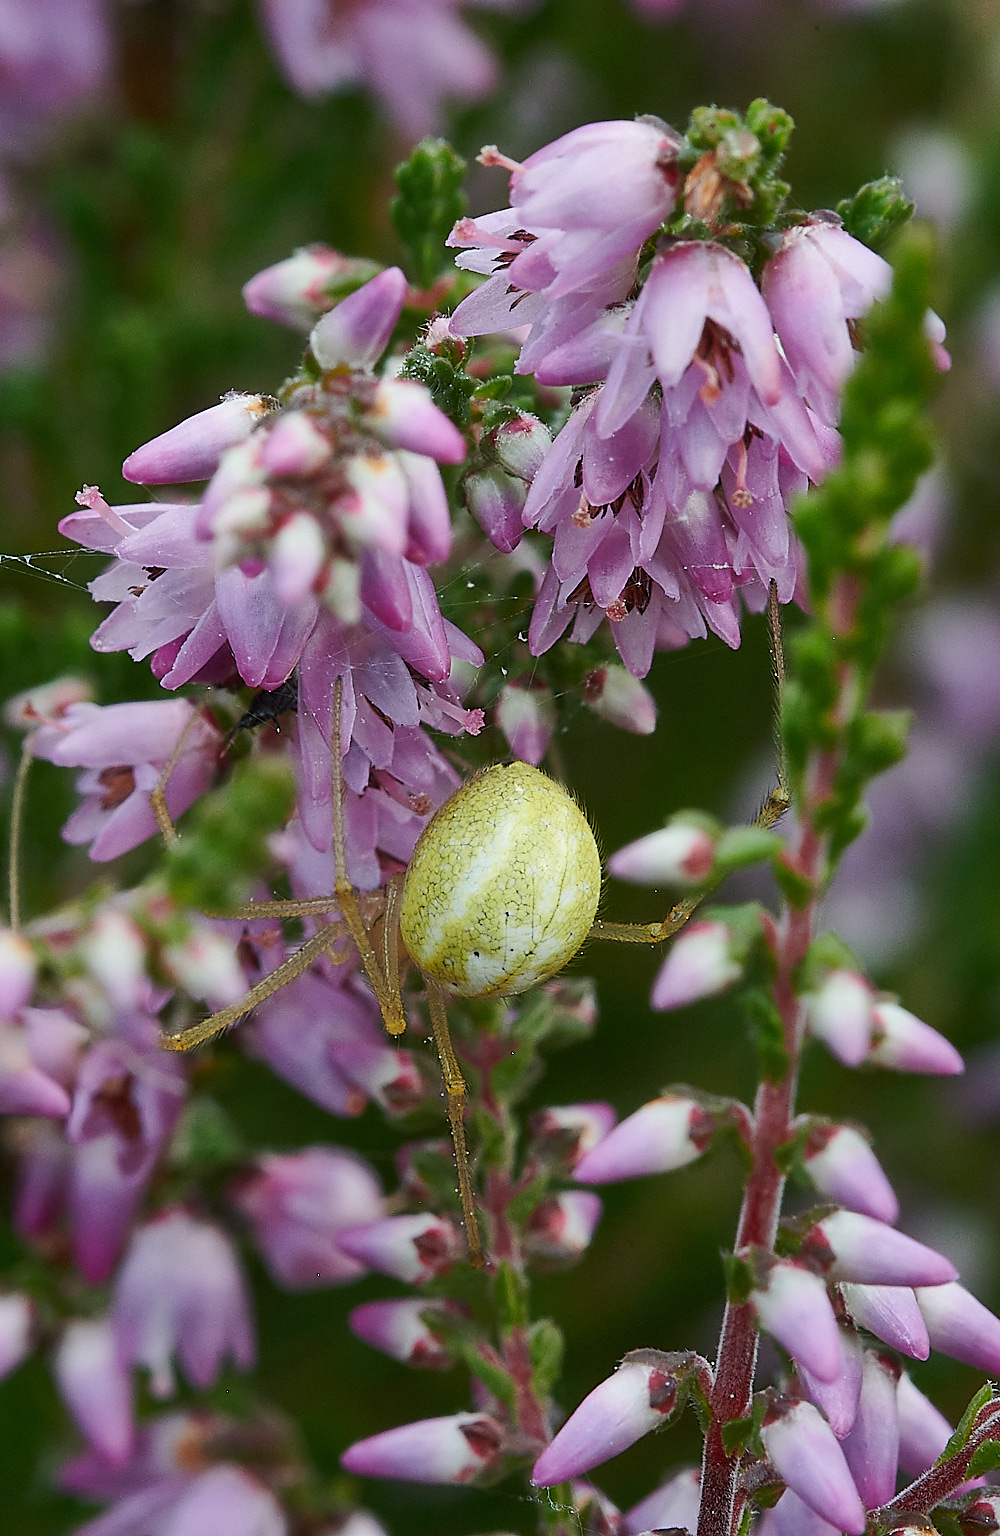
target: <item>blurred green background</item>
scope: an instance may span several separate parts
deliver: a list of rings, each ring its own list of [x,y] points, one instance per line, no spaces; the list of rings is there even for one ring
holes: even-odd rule
[[[111,502],[132,500],[118,469],[130,449],[230,389],[273,389],[297,356],[298,338],[244,313],[239,288],[256,270],[314,239],[389,262],[399,257],[386,210],[393,164],[407,151],[360,90],[305,103],[284,84],[246,0],[152,0],[113,7],[117,85],[96,111],[76,116],[12,177],[41,222],[60,272],[50,346],[40,362],[0,373],[0,498],[3,551],[45,557],[0,564],[3,696],[68,670],[91,674],[101,703],[156,694],[148,671],[123,657],[95,659],[86,642],[98,618],[84,587],[101,562],[70,550],[54,529],[82,483],[98,483]],[[702,101],[741,107],[765,94],[797,120],[787,173],[802,207],[828,206],[886,170],[916,168],[931,142],[950,144],[967,182],[941,228],[940,300],[956,362],[938,406],[953,503],[930,586],[996,590],[1000,562],[998,381],[983,363],[980,316],[991,285],[1000,281],[1000,19],[991,0],[905,0],[869,8],[697,0],[656,26],[615,0],[552,0],[519,17],[476,12],[474,24],[504,59],[500,92],[447,125],[464,155],[491,141],[519,156],[587,119],[653,112],[679,126]],[[551,1312],[567,1332],[567,1366],[559,1398],[570,1408],[632,1347],[713,1349],[721,1306],[720,1251],[731,1241],[741,1182],[735,1155],[722,1148],[689,1171],[609,1189],[598,1238],[578,1268],[537,1282],[535,1315]],[[582,708],[572,708],[560,745],[569,775],[609,850],[689,804],[734,816],[768,771],[769,671],[762,625],[751,620],[738,654],[713,639],[656,659],[649,681],[662,712],[654,738],[614,737]],[[806,1062],[802,1106],[865,1120],[904,1205],[904,1226],[948,1249],[981,1299],[998,1307],[1000,1130],[970,1122],[949,1084],[843,1070],[816,1051]],[[352,1339],[343,1322],[348,1308],[394,1289],[385,1279],[303,1297],[281,1294],[256,1270],[263,1395],[295,1417],[323,1475],[338,1478],[338,1454],[350,1441],[408,1419],[465,1408],[468,1390],[458,1374],[410,1373]],[[1000,1036],[1000,768],[994,761],[949,844],[925,849],[926,914],[922,937],[877,977],[968,1053]],[[598,976],[602,1020],[594,1041],[557,1056],[533,1103],[609,1097],[623,1115],[671,1081],[750,1096],[755,1066],[741,1026],[724,1000],[663,1017],[647,1011],[656,956],[591,949],[576,966]],[[25,1536],[69,1530],[85,1511],[51,1492],[52,1471],[73,1443],[43,1363],[36,1359],[0,1385],[0,1530]],[[374,1113],[337,1123],[229,1047],[215,1087],[249,1141],[278,1148],[339,1139],[371,1156],[391,1186],[395,1136]],[[423,1536],[534,1528],[534,1512],[513,1483],[488,1492],[368,1484],[354,1490],[395,1532]],[[31,782],[27,838],[28,911],[37,913],[89,883],[94,868],[57,836],[72,801],[71,777],[41,763]],[[623,1508],[649,1492],[667,1466],[698,1455],[694,1425],[688,1420],[601,1468],[597,1481]],[[953,1419],[978,1381],[973,1371],[937,1357],[914,1376]],[[604,906],[615,917],[657,917],[663,897],[611,887]],[[476,211],[502,204],[503,180],[474,169],[469,190]],[[886,669],[885,700],[907,698],[906,650]],[[123,861],[122,880],[148,868],[148,848]]]

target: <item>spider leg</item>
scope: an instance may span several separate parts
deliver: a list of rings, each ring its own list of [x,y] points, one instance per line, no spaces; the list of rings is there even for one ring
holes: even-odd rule
[[[194,705],[191,713],[176,741],[151,794],[151,806],[164,841],[168,844],[176,843],[178,835],[166,804],[166,789],[170,778],[179,761],[190,734],[201,714],[201,707]]]
[[[484,1255],[475,1208],[474,1195],[465,1136],[464,1114],[466,1086],[451,1040],[443,994],[435,982],[424,976],[432,1027],[447,1091],[448,1114],[453,1144],[470,1266],[481,1269],[484,1264]]]
[[[20,926],[21,914],[20,866],[21,862],[21,843],[28,778],[33,758],[33,739],[30,733],[23,742],[15,779],[10,814],[8,861],[9,920],[12,931],[17,932]]]

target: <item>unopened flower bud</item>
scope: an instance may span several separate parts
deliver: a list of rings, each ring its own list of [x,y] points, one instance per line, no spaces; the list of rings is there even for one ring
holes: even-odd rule
[[[880,1001],[874,1008],[874,1031],[872,1048],[867,1059],[872,1064],[907,1072],[931,1075],[956,1075],[964,1071],[964,1062],[955,1047],[943,1036],[897,1003]]]
[[[318,593],[323,603],[335,617],[345,624],[354,624],[360,621],[362,614],[362,607],[360,589],[361,575],[358,563],[354,560],[335,557],[328,564],[326,574]]]
[[[820,1125],[809,1133],[803,1152],[803,1165],[814,1185],[825,1196],[850,1210],[870,1216],[882,1222],[892,1224],[898,1219],[899,1209],[895,1194],[869,1143],[861,1133],[849,1126]]]
[[[917,1302],[927,1327],[931,1348],[991,1374],[1000,1374],[1000,1320],[950,1276],[950,1283],[926,1282],[915,1290]]]
[[[496,1420],[485,1414],[459,1413],[402,1425],[353,1444],[342,1455],[341,1464],[347,1471],[362,1476],[436,1484],[467,1484],[484,1472],[491,1471],[499,1464],[503,1441],[503,1428]]]
[[[787,1486],[813,1510],[837,1530],[853,1536],[862,1536],[866,1528],[867,1518],[842,1450],[829,1425],[812,1404],[805,1401],[776,1397],[770,1401],[760,1433],[766,1454]]]
[[[183,483],[207,479],[216,472],[223,452],[244,441],[268,412],[269,406],[264,396],[235,394],[185,420],[134,451],[123,463],[122,472],[125,479],[134,483],[153,485]]]
[[[711,871],[715,853],[715,839],[701,826],[678,818],[665,827],[624,846],[608,859],[608,871],[613,877],[632,883],[655,886],[664,885],[694,887],[704,883]]]
[[[84,1435],[107,1460],[117,1466],[127,1461],[131,1453],[134,1429],[133,1425],[131,1380],[126,1366],[118,1350],[111,1325],[106,1319],[72,1321],[65,1329],[55,1354],[55,1374],[61,1395]]]
[[[691,925],[676,940],[654,984],[651,997],[651,1006],[657,1011],[667,1011],[722,992],[740,977],[743,967],[732,957],[730,932],[725,923],[715,920],[706,920]]]
[[[536,1462],[532,1471],[532,1481],[537,1486],[552,1486],[583,1473],[617,1455],[664,1422],[676,1405],[678,1392],[676,1379],[664,1365],[627,1360],[583,1400]]]
[[[864,1284],[896,1286],[939,1286],[956,1278],[955,1268],[947,1258],[895,1229],[868,1216],[845,1210],[838,1210],[812,1227],[802,1245],[803,1255],[821,1264],[828,1279],[854,1281]]]
[[[897,1385],[897,1408],[899,1428],[899,1466],[909,1476],[918,1476],[929,1469],[943,1452],[951,1436],[952,1425],[918,1388],[904,1370],[900,1375]]]
[[[290,257],[257,273],[244,286],[242,291],[245,304],[250,313],[307,332],[319,316],[333,306],[338,289],[358,286],[377,274],[377,266],[369,260],[345,257],[330,247],[315,243],[297,251]]]
[[[370,452],[355,455],[346,464],[346,478],[351,490],[339,498],[336,508],[339,523],[349,542],[357,548],[373,546],[393,555],[403,555],[407,541],[408,486],[394,454]]]
[[[165,946],[162,955],[164,965],[173,980],[194,997],[204,1001],[212,1008],[223,1008],[243,997],[247,990],[247,982],[238,958],[234,941],[226,934],[203,923],[196,923],[183,941]]]
[[[465,459],[467,452],[466,442],[461,432],[434,403],[428,389],[417,381],[406,379],[383,379],[376,386],[372,408],[366,415],[364,424],[391,446],[429,457],[440,463],[458,464]]]
[[[642,1106],[618,1125],[577,1164],[573,1177],[584,1183],[604,1183],[677,1169],[694,1161],[706,1150],[716,1129],[714,1119],[696,1100],[666,1093]]]
[[[18,934],[7,928],[0,928],[0,1019],[12,1020],[29,1001],[34,987],[36,964],[34,953],[29,943]]]
[[[584,680],[584,701],[597,716],[610,724],[639,735],[649,735],[655,730],[657,719],[657,705],[649,689],[623,667],[608,663],[591,671]]]
[[[61,1118],[69,1113],[71,1106],[69,1094],[63,1086],[34,1065],[29,1050],[29,1037],[20,1025],[0,1023],[0,1114],[36,1115],[51,1118]]]
[[[835,970],[829,973],[818,990],[803,999],[809,1032],[824,1043],[834,1056],[848,1066],[858,1066],[868,1054],[872,1040],[874,992],[863,976],[853,971]]]
[[[535,766],[541,762],[547,751],[557,720],[555,705],[551,692],[546,688],[524,688],[509,683],[502,690],[496,706],[496,721],[503,733],[515,758]]]
[[[34,1311],[33,1304],[28,1296],[18,1293],[0,1294],[0,1380],[10,1374],[31,1351],[31,1329]]]
[[[602,1215],[603,1204],[599,1197],[587,1191],[568,1190],[539,1202],[524,1225],[524,1247],[536,1257],[556,1264],[570,1262],[580,1257],[589,1245]]]
[[[146,976],[147,942],[142,929],[128,914],[106,903],[95,914],[80,940],[79,953],[87,970],[105,993],[113,1009],[126,1012],[137,1007]]]
[[[520,411],[515,417],[503,423],[490,434],[490,441],[501,467],[509,473],[528,483],[532,480],[552,444],[552,437],[547,427],[531,413]]]
[[[383,1353],[412,1366],[428,1369],[446,1369],[453,1364],[452,1357],[442,1340],[425,1319],[436,1313],[461,1315],[453,1302],[418,1297],[366,1303],[353,1309],[348,1317],[349,1327],[356,1336]]]
[[[805,1395],[824,1413],[838,1440],[843,1440],[853,1426],[860,1398],[863,1372],[863,1347],[858,1333],[849,1325],[840,1325],[841,1367],[839,1374],[833,1381],[822,1381],[810,1373],[800,1361],[796,1361],[796,1372]]]
[[[902,1353],[919,1360],[927,1359],[930,1351],[929,1336],[913,1289],[906,1287],[864,1285],[845,1283],[840,1286],[844,1302],[855,1323]]]
[[[429,1214],[395,1216],[343,1229],[338,1234],[338,1247],[370,1268],[412,1284],[422,1284],[447,1272],[462,1254],[464,1246],[461,1234],[451,1221]]]
[[[534,1145],[543,1156],[557,1160],[571,1170],[577,1167],[581,1159],[603,1140],[614,1127],[617,1117],[615,1109],[609,1104],[599,1100],[578,1104],[548,1107],[534,1114],[529,1121]]]
[[[670,1477],[626,1514],[625,1523],[629,1536],[637,1536],[646,1531],[665,1530],[674,1527],[691,1532],[696,1528],[700,1501],[700,1471],[695,1468],[686,1468]]]
[[[10,698],[3,707],[3,721],[14,730],[33,729],[40,724],[50,724],[60,719],[71,704],[92,700],[93,686],[83,679],[67,676],[38,687],[23,691]]]
[[[843,1442],[843,1451],[859,1494],[867,1508],[877,1507],[890,1500],[895,1491],[898,1462],[899,1426],[897,1394],[898,1367],[888,1357],[867,1349],[864,1353],[862,1385],[857,1414],[850,1432]]]
[[[268,563],[273,577],[276,594],[281,602],[292,605],[308,595],[322,572],[327,555],[327,547],[322,530],[314,515],[305,511],[296,512],[280,526],[272,542]]]
[[[762,1328],[769,1332],[795,1360],[820,1381],[829,1383],[835,1381],[843,1369],[843,1357],[838,1326],[824,1280],[801,1265],[779,1260],[769,1264],[762,1253],[759,1257],[760,1283],[749,1295],[749,1301]]]
[[[521,516],[527,493],[525,482],[508,474],[497,466],[491,466],[466,477],[464,484],[465,504],[496,549],[509,554],[518,544],[525,530]]]
[[[437,464],[423,453],[413,453],[400,449],[395,456],[407,482],[409,496],[406,559],[424,566],[447,559],[451,548],[451,516],[448,500]]]
[[[332,451],[331,442],[311,416],[306,411],[290,410],[280,415],[267,432],[261,453],[263,464],[270,475],[282,478],[299,478],[312,474],[330,459]]]
[[[318,364],[324,370],[346,367],[371,369],[385,350],[398,320],[407,291],[406,277],[398,267],[390,267],[343,300],[319,320],[310,334],[310,346]]]

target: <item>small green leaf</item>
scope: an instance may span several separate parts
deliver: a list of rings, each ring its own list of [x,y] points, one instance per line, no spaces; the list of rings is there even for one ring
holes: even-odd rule
[[[982,1408],[994,1401],[994,1389],[988,1381],[973,1397],[965,1410],[959,1423],[935,1465],[942,1463],[963,1449],[967,1443],[976,1417]]]
[[[967,1468],[967,1478],[975,1478],[982,1475],[1000,1468],[1000,1441],[994,1440],[985,1440],[975,1450]]]
[[[772,1083],[782,1082],[789,1068],[789,1058],[785,1043],[783,1020],[769,992],[762,987],[748,987],[741,993],[740,1000],[744,1009],[758,1056],[761,1073]]]
[[[467,164],[444,139],[427,137],[416,146],[408,159],[397,166],[394,174],[398,193],[390,202],[390,215],[407,256],[408,275],[419,288],[429,288],[445,266],[445,241],[453,225],[465,212],[466,200],[461,188]]]
[[[498,1321],[501,1330],[526,1326],[528,1321],[528,1297],[526,1283],[513,1266],[506,1261],[502,1261],[497,1268],[495,1279],[495,1293]]]
[[[716,845],[715,866],[717,872],[727,874],[735,870],[751,866],[769,859],[782,848],[782,838],[773,832],[752,826],[731,828],[724,832]]]
[[[485,1357],[473,1343],[463,1343],[462,1348],[462,1356],[470,1371],[481,1380],[490,1392],[513,1413],[516,1406],[516,1386],[510,1374],[498,1363]]]
[[[545,1318],[533,1324],[529,1333],[529,1351],[532,1365],[534,1390],[540,1397],[548,1397],[561,1372],[564,1352],[564,1337],[561,1330],[551,1319]]]
[[[885,176],[862,186],[853,196],[838,203],[836,209],[848,233],[858,240],[876,250],[881,250],[898,228],[912,217],[915,205],[907,199],[898,178]]]
[[[722,1426],[721,1434],[724,1450],[729,1457],[745,1450],[754,1427],[754,1422],[752,1417],[729,1421]]]
[[[529,1185],[513,1197],[508,1206],[508,1217],[511,1222],[519,1224],[527,1220],[547,1191],[550,1179],[550,1170],[544,1169],[532,1180]]]
[[[187,1104],[179,1120],[170,1144],[168,1159],[170,1166],[179,1170],[205,1173],[226,1168],[240,1162],[248,1152],[239,1131],[226,1112],[214,1099],[204,1095],[195,1095]]]

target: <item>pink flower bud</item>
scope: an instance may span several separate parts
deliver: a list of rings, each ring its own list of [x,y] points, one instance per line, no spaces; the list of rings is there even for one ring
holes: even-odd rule
[[[533,479],[552,443],[552,437],[547,427],[531,413],[521,411],[513,418],[503,423],[490,435],[492,446],[502,469],[526,482]]]
[[[826,1383],[834,1383],[842,1372],[844,1363],[838,1326],[824,1281],[817,1275],[800,1265],[779,1260],[768,1268],[763,1285],[751,1291],[749,1299],[760,1325],[768,1332],[811,1374]]]
[[[136,450],[123,462],[122,473],[125,479],[134,483],[153,485],[190,482],[207,479],[215,473],[223,452],[244,441],[268,412],[268,403],[263,396],[234,394],[215,405],[181,422]]]
[[[630,1510],[625,1517],[626,1530],[633,1536],[640,1536],[644,1532],[677,1527],[691,1531],[696,1529],[700,1500],[700,1472],[694,1468],[687,1468],[671,1476],[648,1496]]]
[[[823,1219],[812,1228],[803,1244],[803,1254],[815,1259],[822,1265],[828,1279],[854,1281],[864,1284],[895,1286],[938,1286],[955,1279],[956,1271],[950,1261],[925,1245],[870,1217],[849,1211],[840,1210]]]
[[[773,1398],[760,1432],[766,1454],[787,1486],[813,1510],[841,1532],[862,1536],[866,1528],[867,1518],[842,1450],[829,1425],[811,1403],[785,1398]]]
[[[407,289],[406,277],[397,266],[387,269],[343,300],[319,320],[310,334],[310,346],[318,364],[324,371],[344,367],[371,369],[387,347],[401,312]]]
[[[654,984],[650,1004],[657,1011],[667,1011],[722,992],[740,977],[743,968],[732,958],[730,950],[731,937],[728,927],[720,921],[708,920],[692,924],[676,939]]]
[[[841,1536],[840,1529],[821,1517],[790,1488],[786,1488],[775,1505],[764,1511],[763,1516],[755,1531],[755,1536]]]
[[[927,1327],[931,1348],[992,1374],[1000,1374],[1000,1320],[950,1276],[951,1283],[941,1284],[930,1282],[916,1289],[916,1299]]]
[[[716,1130],[713,1118],[695,1100],[668,1094],[649,1102],[624,1120],[578,1163],[573,1176],[582,1183],[604,1183],[677,1169],[697,1159],[708,1147]]]
[[[555,704],[550,690],[546,688],[524,688],[509,683],[502,689],[496,707],[496,722],[502,731],[515,758],[537,767],[544,757],[557,722]]]
[[[860,1338],[853,1328],[841,1324],[839,1329],[842,1359],[840,1373],[833,1382],[825,1382],[811,1375],[798,1360],[797,1373],[805,1394],[825,1415],[838,1440],[843,1440],[854,1423],[860,1398],[863,1372],[863,1351]]]
[[[534,1465],[531,1479],[536,1486],[553,1486],[590,1469],[619,1454],[662,1423],[678,1401],[676,1379],[661,1365],[627,1361],[588,1395],[565,1423]]]
[[[311,513],[300,510],[281,524],[272,542],[268,562],[274,582],[275,591],[280,601],[291,606],[307,596],[314,587],[323,569],[328,553],[326,542],[320,525]]]
[[[113,1465],[121,1465],[130,1458],[134,1433],[131,1378],[117,1347],[110,1323],[103,1319],[70,1322],[65,1329],[55,1354],[54,1369],[60,1392],[81,1430],[94,1447]]]
[[[207,1003],[209,1007],[217,1009],[227,1006],[245,995],[248,985],[237,954],[235,940],[228,934],[203,922],[196,922],[184,941],[165,946],[162,953],[163,964],[171,978],[192,996]]]
[[[35,1067],[70,1091],[74,1085],[82,1051],[90,1039],[89,1031],[61,1009],[41,1009],[29,1008],[24,1010],[24,1023],[29,1054]]]
[[[134,920],[118,908],[107,904],[100,907],[80,939],[79,952],[85,966],[107,996],[113,1010],[124,1012],[139,1007],[141,989],[146,980],[147,940],[142,930]]]
[[[33,729],[40,724],[53,724],[61,718],[70,705],[91,700],[93,696],[93,686],[85,680],[67,676],[55,680],[51,683],[23,691],[9,699],[3,707],[3,719],[7,725],[16,730]]]
[[[860,1285],[845,1283],[840,1288],[849,1313],[858,1326],[864,1328],[890,1346],[915,1359],[926,1360],[930,1351],[929,1335],[912,1288],[903,1287]]]
[[[671,885],[693,887],[703,883],[711,871],[715,853],[715,840],[701,827],[678,819],[667,826],[624,846],[609,858],[607,866],[609,874],[621,880],[650,886]]]
[[[440,473],[434,460],[421,453],[413,453],[400,449],[395,455],[407,482],[409,497],[408,540],[405,554],[407,560],[424,566],[447,559],[451,549],[451,517],[449,504]]]
[[[424,1319],[436,1313],[461,1315],[454,1303],[417,1297],[395,1300],[370,1302],[354,1308],[348,1317],[348,1324],[355,1335],[383,1353],[411,1366],[433,1369],[447,1369],[454,1363],[441,1338]]]
[[[503,553],[511,553],[525,532],[521,516],[527,494],[525,482],[496,466],[490,466],[467,477],[464,483],[464,494],[466,506],[495,547]]]
[[[804,1168],[818,1191],[847,1209],[865,1214],[885,1223],[895,1223],[899,1214],[898,1201],[868,1141],[852,1127],[842,1126],[819,1126],[808,1135],[803,1156]]]
[[[391,454],[369,452],[355,455],[346,464],[346,479],[351,489],[336,502],[337,518],[348,541],[357,549],[373,546],[393,555],[403,555],[407,542],[408,486],[395,456]]]
[[[231,1197],[252,1226],[256,1242],[274,1280],[287,1288],[300,1289],[352,1281],[365,1273],[365,1266],[339,1247],[341,1231],[381,1215],[382,1189],[373,1169],[360,1157],[344,1148],[316,1146],[285,1154],[261,1154],[254,1169],[240,1180]]]
[[[341,1464],[346,1470],[360,1476],[403,1480],[434,1484],[467,1484],[484,1472],[493,1470],[500,1462],[503,1440],[503,1427],[489,1415],[465,1412],[403,1425],[352,1444],[342,1455]]]
[[[245,304],[250,313],[305,331],[309,330],[320,315],[331,308],[335,301],[328,291],[341,283],[368,279],[375,274],[374,264],[363,259],[347,258],[326,245],[314,244],[296,251],[294,255],[257,273],[244,286],[242,291]]]
[[[900,1374],[897,1386],[897,1408],[899,1428],[899,1466],[909,1476],[918,1476],[929,1469],[943,1452],[952,1432],[952,1425],[914,1384],[905,1371]]]
[[[828,974],[818,991],[804,998],[808,1031],[824,1043],[834,1056],[848,1066],[858,1066],[869,1053],[874,1023],[873,1011],[874,992],[864,977],[855,972],[835,970]]]
[[[571,1262],[579,1257],[589,1245],[602,1214],[603,1204],[599,1197],[587,1191],[568,1190],[539,1202],[524,1226],[524,1247],[535,1256],[553,1263]]]
[[[533,1139],[545,1156],[553,1156],[573,1170],[580,1160],[605,1138],[615,1125],[617,1115],[612,1105],[600,1101],[562,1106],[551,1106],[531,1116],[530,1127]]]
[[[52,1118],[61,1118],[69,1113],[71,1102],[66,1089],[32,1064],[26,1031],[21,1026],[0,1023],[0,1113],[42,1116]]]
[[[891,1002],[878,1002],[874,1009],[874,1039],[868,1059],[872,1064],[906,1072],[933,1075],[956,1075],[964,1071],[964,1062],[955,1048],[946,1038],[898,1004]]]
[[[868,1509],[889,1501],[895,1492],[899,1444],[899,1424],[897,1402],[898,1367],[885,1356],[866,1349],[864,1353],[863,1378],[857,1415],[850,1432],[843,1442],[843,1451],[859,1494]]]
[[[405,379],[383,379],[376,386],[372,408],[365,416],[365,425],[391,446],[429,457],[440,463],[457,464],[463,462],[468,453],[464,436],[445,414],[435,405],[428,389],[417,381]]]
[[[31,1352],[31,1332],[34,1310],[30,1297],[19,1293],[0,1294],[0,1380],[10,1374]]]
[[[370,1268],[412,1284],[422,1284],[447,1272],[464,1252],[464,1239],[452,1222],[429,1213],[396,1216],[343,1229],[338,1235],[338,1247]]]
[[[594,669],[584,680],[584,701],[598,717],[617,727],[639,735],[649,735],[655,730],[657,719],[657,705],[649,689],[623,667],[610,664]]]
[[[12,1020],[29,1001],[34,987],[36,964],[34,953],[29,943],[18,934],[7,928],[0,928],[0,1019]]]
[[[314,474],[330,457],[333,449],[330,440],[306,411],[290,410],[278,416],[264,438],[261,456],[263,464],[269,474],[278,477],[298,478]]]

